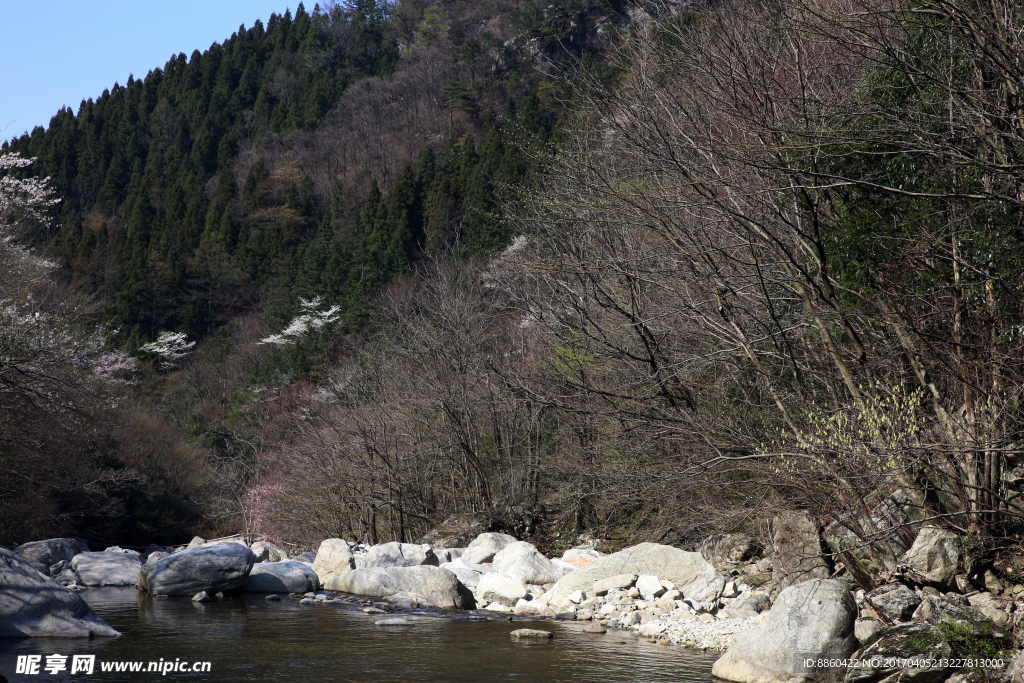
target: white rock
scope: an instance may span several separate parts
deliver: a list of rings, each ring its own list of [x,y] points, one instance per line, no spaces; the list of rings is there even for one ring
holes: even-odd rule
[[[117,552],[90,552],[76,555],[71,561],[71,566],[86,586],[136,586],[142,564],[137,555],[126,554]]]
[[[501,550],[512,543],[515,543],[517,539],[507,534],[489,532],[481,534],[469,544],[460,558],[472,564],[480,564],[486,562],[491,562],[495,555]]]
[[[527,591],[523,583],[513,578],[494,573],[482,577],[477,588],[476,595],[490,604],[498,603],[510,608],[514,607],[519,600],[526,597]]]
[[[508,545],[494,555],[492,564],[496,572],[516,579],[525,584],[535,584],[540,585],[556,582],[564,576],[565,572],[554,565],[531,544],[522,540]]]
[[[665,624],[657,621],[653,621],[641,625],[638,630],[641,635],[651,637],[665,632],[666,628]]]
[[[438,566],[439,562],[429,545],[408,544],[395,542],[391,542],[372,546],[366,553],[364,569],[375,568],[422,566],[426,565],[433,566]]]
[[[586,600],[587,596],[585,592],[581,590],[577,590],[567,596],[568,601],[574,604],[578,604]]]
[[[636,587],[642,596],[647,600],[653,600],[665,593],[666,589],[661,583],[658,577],[650,574],[645,574],[638,577],[636,581]]]
[[[331,538],[323,541],[320,545],[313,563],[312,568],[319,578],[323,585],[330,577],[342,574],[356,568],[352,550],[350,544],[343,539]]]

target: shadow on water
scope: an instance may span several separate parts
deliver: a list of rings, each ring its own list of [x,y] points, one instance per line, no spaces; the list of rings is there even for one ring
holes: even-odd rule
[[[91,589],[83,594],[100,616],[124,634],[121,638],[85,640],[51,639],[0,640],[0,672],[12,683],[35,681],[167,681],[232,683],[246,681],[313,683],[321,681],[391,683],[489,683],[495,681],[528,683],[711,682],[710,667],[718,655],[669,646],[651,644],[629,633],[585,634],[577,623],[510,624],[503,620],[476,621],[438,617],[425,613],[402,615],[416,626],[392,628],[373,625],[380,617],[333,605],[300,607],[296,601],[267,602],[260,596],[240,596],[198,605],[187,599],[153,600],[130,589]],[[67,673],[28,675],[14,674],[17,656],[34,654],[47,655],[66,655],[83,654],[96,655],[96,669],[92,676]],[[101,672],[102,662],[133,661],[161,661],[211,662],[210,673],[172,672],[166,674]],[[508,635],[512,629],[532,626],[555,631],[555,640],[533,645],[514,643]]]

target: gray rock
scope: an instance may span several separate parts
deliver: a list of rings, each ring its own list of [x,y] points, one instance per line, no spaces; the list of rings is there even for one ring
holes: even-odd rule
[[[858,645],[854,635],[854,624],[857,614],[857,607],[852,595],[843,583],[835,580],[813,579],[790,587],[782,591],[766,618],[749,630],[736,634],[729,649],[712,667],[713,676],[741,683],[808,683],[840,680],[846,672],[845,668],[829,671],[811,670],[803,666],[806,659],[846,659]]]
[[[960,601],[951,599],[941,594],[922,595],[921,603],[916,609],[912,616],[913,621],[923,622],[935,625],[944,621],[977,621],[982,619],[981,613],[970,607],[968,601],[960,596],[956,596]]]
[[[856,638],[861,645],[867,645],[873,642],[884,631],[885,627],[882,623],[875,619],[871,618],[858,618],[855,622],[854,632]]]
[[[375,626],[396,627],[407,627],[414,626],[415,623],[400,617],[393,617],[375,621]]]
[[[642,597],[646,600],[650,601],[659,597],[665,593],[666,589],[661,583],[657,576],[650,574],[639,575],[636,581],[636,587]]]
[[[279,562],[263,562],[254,564],[242,589],[244,592],[263,593],[301,593],[318,590],[320,585],[318,576],[311,568],[303,563],[292,561],[281,561]]]
[[[984,572],[983,579],[984,585],[987,591],[997,595],[1002,593],[1004,589],[1004,583],[997,577],[995,573],[989,569]]]
[[[171,554],[155,562],[144,564],[139,574],[139,585],[141,589],[155,595],[186,596],[204,590],[211,593],[239,588],[244,584],[255,562],[255,557],[249,548],[239,544],[227,543],[210,546],[205,546]]]
[[[772,540],[775,550],[773,557],[773,578],[778,581],[777,590],[783,590],[790,586],[814,579],[827,579],[832,573],[831,562],[823,556],[817,526],[804,511],[783,511],[773,519],[772,530]]]
[[[49,576],[50,574],[49,568],[46,564],[37,562],[29,563],[31,567],[45,576]]]
[[[735,619],[746,620],[756,617],[759,613],[751,610],[733,609],[719,609],[715,616],[720,619]]]
[[[258,541],[252,544],[251,549],[255,556],[258,563],[265,562],[279,562],[287,560],[287,553],[269,541]]]
[[[513,608],[520,600],[526,598],[527,590],[522,582],[514,578],[492,573],[482,577],[477,587],[476,594],[479,598],[489,603],[498,603]]]
[[[137,555],[106,551],[83,553],[75,556],[71,562],[71,566],[86,586],[135,586],[138,580],[139,571],[143,566]]]
[[[472,565],[473,569],[456,562],[448,562],[439,566],[455,573],[460,582],[468,588],[475,592],[483,576],[487,574],[494,573],[492,569],[483,565]],[[482,567],[485,571],[474,568],[476,567]]]
[[[334,538],[324,540],[320,545],[312,565],[312,568],[319,578],[322,585],[331,577],[343,574],[356,568],[355,562],[351,546],[348,542],[342,539]]]
[[[71,563],[67,560],[60,560],[60,561],[50,565],[46,572],[49,577],[55,577],[60,574],[61,571],[71,568]]]
[[[494,570],[498,573],[517,579],[523,583],[539,585],[556,582],[564,576],[565,572],[557,567],[531,544],[523,540],[510,544],[495,554],[492,563]]]
[[[731,608],[749,610],[759,613],[771,609],[771,601],[766,593],[760,592],[758,593],[752,593],[744,596],[733,604]]]
[[[400,567],[423,566],[423,565],[438,566],[439,562],[429,545],[420,545],[391,542],[372,546],[366,553],[364,568],[368,569],[375,568]]]
[[[629,573],[631,574],[621,574],[595,581],[588,591],[589,595],[601,596],[605,596],[611,591],[628,589],[636,583],[638,575]]]
[[[589,594],[595,582],[622,574],[652,574],[670,582],[687,597],[692,597],[697,601],[712,602],[719,600],[727,578],[716,570],[700,553],[688,552],[670,546],[652,543],[643,543],[597,559],[558,580],[553,588],[544,595],[542,599],[557,607],[564,607],[565,598],[574,591],[583,590]]]
[[[510,635],[513,639],[533,639],[548,640],[553,638],[554,634],[549,631],[537,629],[527,629],[518,629],[511,632]]]
[[[486,531],[486,520],[470,514],[463,513],[454,515],[426,533],[419,542],[435,548],[463,548],[479,535]]]
[[[928,584],[946,590],[955,587],[955,579],[959,556],[957,535],[951,531],[934,527],[925,527],[920,530],[912,546],[900,560],[901,564],[906,564],[923,573]]]
[[[76,592],[63,587],[51,579],[41,575],[19,556],[0,547],[0,638],[47,637],[87,638],[95,636],[116,636],[120,634],[97,615]]]
[[[992,620],[997,627],[1004,628],[1009,624],[1009,616],[1005,610],[1005,601],[1002,601],[991,593],[983,592],[968,597],[967,599],[972,607],[986,617]]]
[[[269,602],[274,602],[281,601],[281,597],[279,595],[275,594],[269,594],[271,595],[266,595],[264,599]]]
[[[487,562],[491,562],[496,554],[505,547],[518,540],[512,536],[500,533],[489,532],[480,534],[467,546],[461,558],[472,564],[481,564]]]
[[[170,553],[163,551],[154,551],[149,553],[146,560],[146,563],[155,562],[169,555]]]
[[[921,602],[921,598],[906,586],[898,583],[881,586],[865,595],[865,602],[877,611],[883,620],[887,620],[891,623],[905,622],[910,620],[915,611]]]
[[[80,578],[69,565],[69,566],[56,576],[52,577],[54,581],[63,586],[69,586],[81,582]]]
[[[70,561],[77,554],[88,552],[88,544],[80,538],[68,537],[36,541],[24,544],[14,549],[14,553],[31,563],[41,563],[48,567],[61,561]]]
[[[210,598],[209,594],[205,591],[201,591],[192,596],[192,602],[202,603],[209,602]]]
[[[189,550],[204,546],[207,542],[201,537],[195,536],[186,547],[187,550]]]
[[[727,533],[716,543],[709,560],[716,568],[723,571],[736,564],[748,561],[758,552],[759,547],[755,540],[749,535],[744,533]]]
[[[305,551],[292,559],[307,564],[311,566],[315,561],[316,554],[309,551]]]
[[[849,683],[856,683],[885,680],[892,681],[903,680],[924,683],[936,683],[946,678],[949,670],[941,666],[941,661],[951,655],[950,645],[932,636],[932,629],[928,624],[908,623],[893,626],[882,631],[873,642],[853,654],[851,658],[861,660],[862,666],[849,669],[845,681]],[[926,666],[922,665],[929,660],[935,660]],[[915,666],[912,662],[922,662]]]
[[[454,573],[446,569],[423,565],[425,566],[358,569],[331,578],[324,584],[325,589],[357,595],[385,598],[401,593],[409,594],[422,602],[444,609],[472,609],[475,604],[472,594],[458,580]]]
[[[134,556],[142,561],[141,554],[137,551],[132,549],[122,548],[116,545],[105,548],[103,552],[109,552],[126,554]]]
[[[603,634],[607,632],[606,628],[598,622],[590,622],[583,630],[588,633]]]

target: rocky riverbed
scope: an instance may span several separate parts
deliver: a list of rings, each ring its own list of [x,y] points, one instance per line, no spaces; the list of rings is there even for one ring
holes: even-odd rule
[[[877,680],[913,670],[913,665],[898,665],[872,673],[805,663],[879,657],[899,662],[931,657],[944,661],[986,656],[993,676],[1014,658],[1015,634],[1024,623],[1024,588],[988,573],[960,574],[959,542],[954,533],[934,526],[920,528],[913,543],[890,569],[875,568],[864,580],[864,568],[832,563],[832,558],[821,554],[819,530],[799,513],[786,513],[777,521],[772,555],[764,555],[752,538],[737,533],[721,538],[709,555],[645,542],[607,555],[586,542],[550,558],[530,543],[505,534],[484,532],[460,548],[390,542],[372,546],[325,538],[316,551],[292,555],[265,540],[249,545],[237,538],[207,541],[198,537],[183,547],[90,551],[79,539],[51,539],[0,551],[0,584],[31,593],[30,610],[13,599],[0,599],[0,635],[111,635],[114,631],[76,600],[76,592],[95,586],[134,586],[154,598],[189,598],[198,603],[219,599],[226,592],[263,593],[269,601],[297,602],[300,607],[352,606],[403,627],[402,614],[429,609],[481,619],[578,622],[589,634],[629,633],[651,641],[725,653],[715,665],[716,676],[742,683],[815,680]],[[960,667],[948,665],[928,673],[929,683],[950,678]]]

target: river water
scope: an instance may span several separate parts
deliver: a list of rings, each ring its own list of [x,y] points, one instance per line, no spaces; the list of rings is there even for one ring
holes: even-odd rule
[[[0,672],[13,683],[39,681],[234,682],[445,683],[569,683],[668,682],[709,683],[716,654],[650,643],[627,632],[610,632],[605,635],[584,633],[579,623],[513,623],[500,619],[478,621],[423,611],[402,616],[416,624],[411,627],[379,627],[374,624],[382,615],[367,615],[351,606],[300,606],[296,601],[268,602],[261,596],[238,596],[199,605],[187,599],[153,600],[133,589],[92,589],[82,594],[99,615],[125,635],[118,638],[86,640],[50,639],[0,639]],[[210,672],[122,673],[100,671],[104,663],[142,661],[144,666],[162,660],[166,662],[210,662]],[[523,626],[552,630],[556,637],[539,645],[512,642],[508,633]],[[18,655],[43,655],[38,675],[15,674]],[[94,674],[70,673],[73,655],[95,655]],[[46,673],[47,655],[66,655],[67,672]]]

